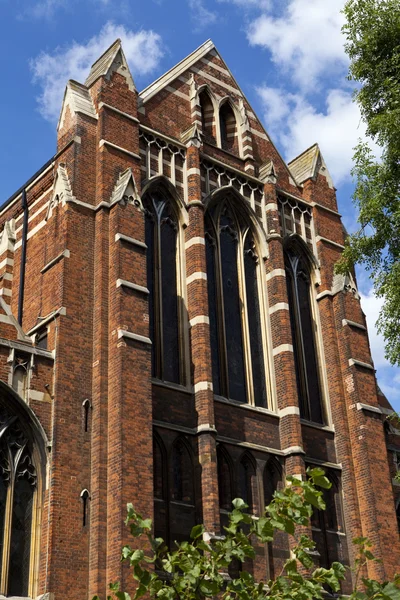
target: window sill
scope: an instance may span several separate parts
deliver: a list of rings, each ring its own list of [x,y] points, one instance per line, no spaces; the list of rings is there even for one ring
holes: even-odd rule
[[[304,419],[300,419],[300,421],[301,425],[305,425],[315,429],[317,429],[331,433],[335,433],[335,429],[333,425],[325,425],[314,422],[309,421]]]
[[[279,415],[275,412],[269,409],[261,407],[254,406],[244,403],[239,402],[235,400],[226,398],[218,395],[214,395],[214,400],[221,403],[227,404],[238,407],[255,412],[264,414],[272,416],[279,419]]]
[[[154,385],[158,387],[161,387],[178,391],[191,395],[193,394],[193,389],[183,385],[164,381],[152,378],[151,381],[152,385]]]

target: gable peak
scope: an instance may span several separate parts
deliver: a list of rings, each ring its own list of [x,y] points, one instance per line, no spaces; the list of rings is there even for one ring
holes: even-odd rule
[[[315,143],[304,151],[294,159],[287,164],[296,181],[301,184],[308,179],[315,179],[319,174],[326,178],[329,187],[333,189],[334,188],[332,179],[321,152],[319,145]]]
[[[128,65],[122,46],[122,41],[118,38],[93,64],[88,77],[85,82],[85,86],[89,88],[101,77],[105,77],[107,79],[115,72],[117,72],[125,78],[130,90],[135,91],[136,89],[133,78]]]

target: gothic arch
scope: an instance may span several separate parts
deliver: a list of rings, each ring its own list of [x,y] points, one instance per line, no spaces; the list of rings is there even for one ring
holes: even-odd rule
[[[39,544],[42,492],[45,486],[47,456],[46,449],[48,445],[47,438],[36,416],[15,391],[2,381],[0,381],[0,524],[1,547],[0,558],[1,566],[0,593],[5,595],[34,597],[36,594],[35,583],[39,562]]]
[[[197,95],[197,103],[200,108],[201,113],[202,129],[203,138],[208,142],[216,144],[217,139],[216,135],[217,125],[218,102],[207,84],[206,84],[199,87]]]
[[[234,144],[227,144],[230,146],[224,148],[224,146],[228,140],[227,134],[232,134],[232,130],[229,133],[229,125],[233,131],[233,124],[235,129],[235,135],[237,139],[237,153],[241,158],[243,155],[243,147],[240,124],[241,122],[240,113],[230,96],[226,96],[219,100],[217,130],[217,139],[219,147],[235,153],[234,150]],[[227,127],[228,131],[223,131]],[[224,143],[224,137],[226,138]]]
[[[245,450],[238,461],[237,470],[238,497],[241,497],[249,506],[249,512],[256,514],[258,513],[259,505],[257,477],[257,465],[255,460],[251,453],[247,450]]]
[[[225,511],[232,511],[232,501],[234,498],[234,472],[233,463],[228,451],[223,444],[217,444],[217,466],[218,478],[219,502],[220,510]]]
[[[282,481],[283,475],[282,465],[276,457],[272,456],[266,463],[263,472],[264,505],[267,506],[272,500],[273,494],[278,488],[279,483]]]
[[[181,226],[186,227],[189,223],[189,216],[185,204],[176,189],[176,188],[165,175],[157,175],[148,179],[142,190],[142,198],[147,194],[156,192],[157,191],[168,198],[172,205]]]

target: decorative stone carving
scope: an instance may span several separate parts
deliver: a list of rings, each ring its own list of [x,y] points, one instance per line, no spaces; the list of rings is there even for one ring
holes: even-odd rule
[[[67,171],[66,167],[64,163],[60,163],[57,169],[54,182],[53,191],[49,204],[47,212],[45,219],[47,221],[52,215],[53,211],[58,205],[60,201],[63,206],[66,202],[76,200],[72,193],[72,190]]]
[[[124,172],[120,173],[119,177],[116,183],[110,198],[110,206],[118,202],[122,205],[133,204],[138,208],[142,210],[142,203],[137,188],[132,169],[128,167]]]
[[[8,250],[14,253],[14,246],[16,238],[15,229],[15,218],[5,222],[3,230],[0,235],[0,255],[1,255]]]
[[[341,291],[352,293],[356,299],[360,299],[360,295],[358,291],[357,286],[351,273],[345,275],[339,274],[335,274],[333,278],[332,286],[332,290],[331,290],[334,295]]]

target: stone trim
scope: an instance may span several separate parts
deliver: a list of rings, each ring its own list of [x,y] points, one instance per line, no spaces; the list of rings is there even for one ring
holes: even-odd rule
[[[281,353],[286,352],[292,352],[293,354],[293,345],[289,344],[282,344],[273,349],[273,355],[274,357]]]
[[[362,410],[375,413],[382,414],[382,409],[379,407],[366,404],[362,403],[358,403],[356,404],[357,410]]]
[[[213,390],[213,386],[212,382],[204,381],[203,381],[196,383],[194,386],[194,392],[196,393],[202,391],[206,391],[210,390],[211,391]]]
[[[46,325],[54,319],[59,316],[64,316],[68,313],[67,312],[65,307],[60,307],[60,308],[51,313],[40,321],[40,323],[39,323],[30,329],[27,333],[28,336],[32,336],[34,334],[39,330],[45,325]]]
[[[357,366],[368,369],[370,370],[375,371],[375,369],[373,365],[364,362],[356,359],[350,358],[348,362],[349,362],[349,366]]]
[[[124,287],[135,290],[136,291],[145,294],[150,294],[149,290],[145,287],[137,284],[135,284],[126,280],[121,279],[117,279],[116,283],[116,287],[118,288],[120,287]]]
[[[329,239],[318,235],[316,238],[315,237],[317,243],[322,241],[323,242],[327,243],[335,247],[339,248],[343,250],[345,247],[344,245],[340,244]]]
[[[194,272],[194,273],[187,277],[186,281],[187,285],[189,285],[193,282],[197,280],[203,280],[207,281],[207,275],[205,272],[197,271],[199,272]]]
[[[284,269],[280,269],[278,268],[271,271],[271,272],[266,275],[266,281],[268,281],[275,277],[279,276],[284,277],[286,276],[285,271]]]
[[[143,242],[142,242],[124,234],[120,233],[116,233],[115,236],[115,240],[116,242],[120,240],[124,242],[126,242],[144,249],[147,249],[147,245]]]
[[[126,154],[136,159],[140,160],[140,155],[137,154],[131,151],[117,145],[102,138],[99,142],[99,149],[103,146],[108,146],[116,150]]]
[[[49,359],[54,360],[54,356],[53,352],[25,344],[3,338],[0,338],[0,346],[11,348],[17,350],[38,356],[41,356]]]
[[[346,326],[346,325],[360,329],[364,331],[368,330],[367,329],[364,325],[358,323],[347,319],[343,319],[342,322],[342,326]]]
[[[60,253],[60,254],[50,261],[42,268],[40,272],[43,274],[50,269],[61,260],[64,258],[70,258],[70,251],[66,248],[64,251]]]
[[[300,412],[299,407],[295,406],[288,406],[283,409],[279,410],[278,413],[279,417],[283,418],[284,417],[290,415],[300,415]]]
[[[146,344],[151,345],[152,341],[148,337],[133,333],[123,329],[118,329],[118,339],[124,338],[129,339]]]
[[[192,327],[199,324],[205,324],[209,325],[210,321],[208,316],[202,315],[198,315],[200,316],[193,317],[189,322],[190,327]]]
[[[287,456],[294,454],[301,454],[305,455],[305,453],[304,449],[300,446],[291,446],[283,450],[283,453],[286,457]]]
[[[191,246],[199,244],[204,245],[205,245],[205,239],[206,238],[197,236],[192,238],[185,243],[185,250],[188,250]]]
[[[140,123],[139,119],[131,115],[112,106],[106,103],[102,102],[100,102],[98,106],[99,109],[103,108],[103,107],[113,111],[131,120],[136,123]]]
[[[0,264],[0,269],[1,269],[8,265],[9,266],[14,266],[14,259],[9,258],[5,258]]]
[[[269,308],[269,314],[271,315],[276,312],[280,310],[288,310],[289,312],[289,307],[288,303],[283,302],[279,302]]]

